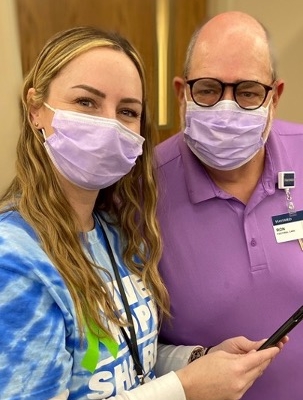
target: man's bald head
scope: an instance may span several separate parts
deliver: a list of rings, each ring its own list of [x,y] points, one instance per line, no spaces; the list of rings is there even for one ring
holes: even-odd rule
[[[276,65],[271,46],[269,34],[263,25],[254,18],[246,13],[235,11],[230,11],[218,15],[212,18],[196,31],[192,37],[188,47],[184,71],[184,77],[188,78],[191,73],[191,79],[198,76],[192,76],[192,67],[197,71],[197,62],[203,68],[209,57],[209,62],[221,63],[223,64],[229,60],[234,60],[234,67],[237,68],[238,60],[245,57],[248,63],[253,62],[258,62],[260,67],[267,70],[271,77],[271,81],[276,80]],[[253,79],[253,77],[244,77],[241,79]],[[208,63],[207,72],[210,66]]]

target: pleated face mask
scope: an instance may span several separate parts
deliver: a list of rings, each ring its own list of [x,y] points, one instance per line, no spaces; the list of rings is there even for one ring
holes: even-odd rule
[[[204,163],[209,166],[219,170],[231,170],[240,167],[249,161],[264,145],[267,139],[262,136],[267,123],[269,110],[268,106],[252,110],[241,109],[234,101],[224,100],[211,107],[201,107],[190,101],[187,102],[186,119],[186,127],[184,133],[184,138],[187,144],[194,154]]]
[[[69,111],[54,109],[44,102],[44,104],[55,113],[52,122],[54,133],[45,138],[44,145],[53,163],[60,173],[68,180],[77,186],[90,190],[99,190],[107,187],[115,183],[128,173],[135,164],[138,156],[142,154],[142,149],[144,138],[138,134],[127,128],[117,120],[92,116],[86,114]]]

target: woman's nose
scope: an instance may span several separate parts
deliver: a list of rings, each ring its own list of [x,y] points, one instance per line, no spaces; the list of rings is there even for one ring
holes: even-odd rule
[[[104,118],[113,119],[117,119],[116,110],[117,109],[107,108],[103,108],[102,111],[99,116]]]

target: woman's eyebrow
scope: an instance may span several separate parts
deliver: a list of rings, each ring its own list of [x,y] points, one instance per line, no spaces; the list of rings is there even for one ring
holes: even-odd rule
[[[102,98],[106,98],[106,94],[103,92],[102,92],[95,88],[88,85],[83,84],[79,84],[72,87],[72,89],[76,88],[80,88],[88,91],[97,96]],[[121,103],[136,103],[142,106],[142,102],[138,99],[134,98],[123,98],[122,100],[121,98]]]
[[[95,88],[84,84],[80,84],[72,87],[73,89],[76,88],[80,88],[86,90],[99,97],[104,98],[106,97],[105,93],[102,92]]]
[[[142,106],[142,102],[139,100],[135,98],[124,98],[119,102],[124,103],[136,103]]]

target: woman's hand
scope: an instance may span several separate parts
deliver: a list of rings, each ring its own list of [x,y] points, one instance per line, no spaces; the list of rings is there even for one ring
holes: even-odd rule
[[[214,351],[210,354],[200,358],[181,369],[176,372],[183,386],[187,400],[236,400],[241,399],[244,394],[259,376],[261,376],[272,360],[280,351],[280,348],[276,346],[258,352],[254,350],[260,346],[264,341],[256,342],[251,342],[244,338],[235,338],[226,341],[216,347],[217,351]],[[246,354],[230,354],[230,352],[247,352],[250,352]],[[224,347],[229,352],[218,350],[220,346]]]
[[[240,337],[235,337],[224,341],[218,345],[213,347],[209,350],[208,354],[212,353],[218,350],[222,350],[228,353],[235,354],[245,354],[253,350],[257,350],[265,341],[265,339],[258,341],[251,341],[246,338],[242,336],[238,336]],[[278,344],[279,349],[282,349],[284,344],[289,340],[286,335]]]

